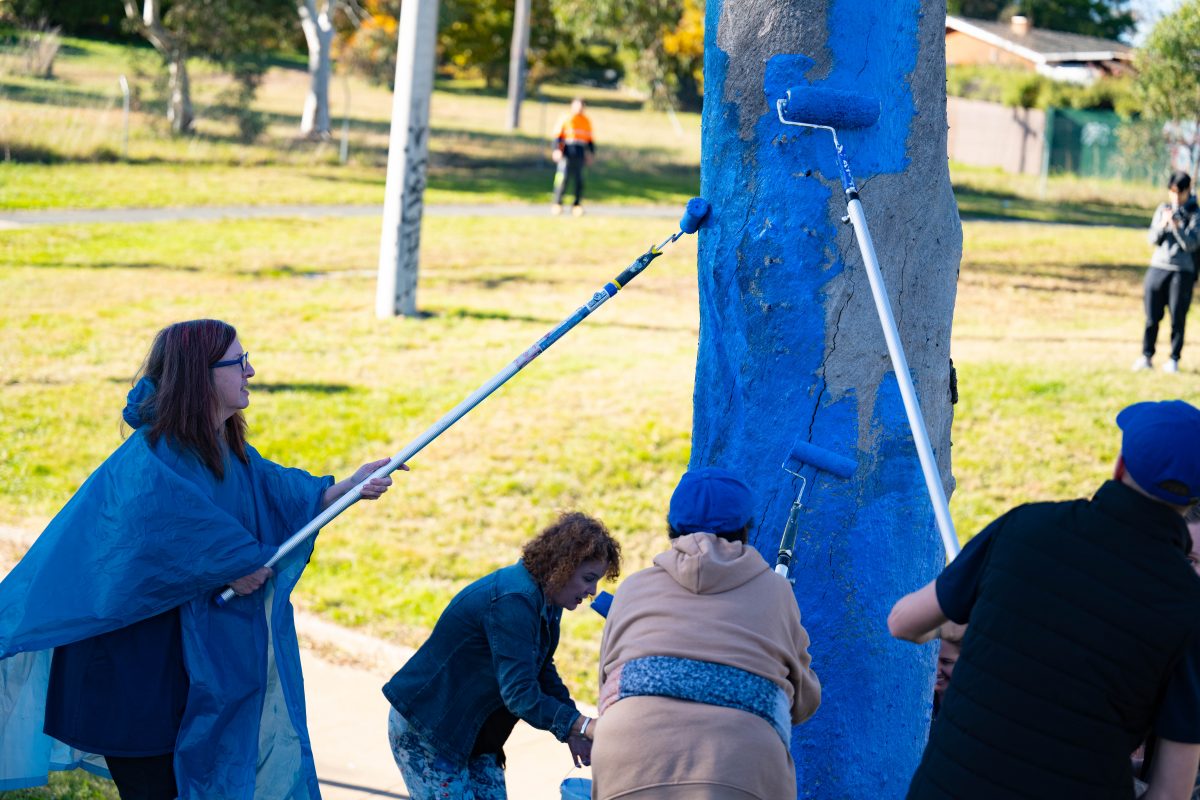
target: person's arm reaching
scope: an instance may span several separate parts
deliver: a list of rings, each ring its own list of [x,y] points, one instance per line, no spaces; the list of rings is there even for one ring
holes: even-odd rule
[[[903,597],[894,605],[889,615],[887,624],[890,634],[896,638],[920,644],[939,637],[941,626],[949,621],[939,604],[936,592],[936,581],[931,581],[922,588]]]
[[[363,465],[349,477],[329,487],[322,496],[322,510],[327,508],[374,472],[388,463],[390,459],[381,459]],[[387,476],[373,479],[364,485],[361,495],[362,499],[371,500],[378,499],[392,484],[392,479]],[[409,469],[406,465],[401,465],[398,469],[405,471]]]
[[[518,595],[505,595],[492,602],[485,618],[485,629],[492,652],[493,667],[505,707],[512,713],[536,728],[550,731],[561,741],[566,742],[581,715],[571,703],[545,693],[539,680],[540,666],[536,658],[540,613],[528,599]]]
[[[1192,795],[1200,762],[1200,744],[1184,743],[1159,738],[1151,770],[1149,790],[1142,796],[1142,800],[1188,800]]]

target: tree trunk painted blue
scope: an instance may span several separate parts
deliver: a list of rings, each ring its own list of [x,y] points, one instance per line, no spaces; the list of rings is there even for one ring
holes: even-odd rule
[[[699,262],[701,331],[696,378],[692,466],[721,465],[745,475],[760,500],[753,542],[772,564],[799,482],[780,468],[796,437],[859,461],[857,473],[849,480],[811,472],[792,575],[824,696],[822,708],[792,736],[800,798],[902,798],[925,743],[934,678],[934,649],[893,642],[886,631],[886,613],[897,598],[932,578],[945,562],[933,513],[853,230],[841,222],[846,206],[829,133],[782,126],[774,104],[791,86],[815,86],[872,95],[881,102],[881,120],[869,128],[838,132],[859,189],[945,487],[950,488],[950,329],[962,235],[947,170],[943,3],[919,0],[817,2],[806,0],[710,0],[707,6],[702,194],[714,204],[714,218],[701,233]]]

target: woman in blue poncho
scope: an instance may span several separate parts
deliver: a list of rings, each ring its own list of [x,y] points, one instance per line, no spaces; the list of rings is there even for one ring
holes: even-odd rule
[[[175,798],[319,798],[306,727],[298,651],[289,596],[312,549],[304,548],[272,569],[261,567],[287,537],[387,461],[369,462],[341,483],[264,460],[246,441],[243,411],[249,404],[248,381],[255,373],[233,327],[211,319],[170,325],[158,333],[123,416],[136,431],[84,484],[0,587],[0,686],[44,680],[46,758],[19,765],[7,753],[25,715],[18,701],[0,696],[0,708],[10,712],[0,743],[0,790],[44,781],[45,770],[88,763],[86,754],[102,755],[123,800],[171,800]],[[212,593],[227,583],[240,597],[221,610],[211,604]],[[363,486],[363,498],[377,499],[392,482],[378,477]]]

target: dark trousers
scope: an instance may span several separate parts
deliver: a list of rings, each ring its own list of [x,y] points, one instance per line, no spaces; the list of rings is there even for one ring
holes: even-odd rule
[[[1146,319],[1143,342],[1143,355],[1150,359],[1154,354],[1159,327],[1165,309],[1169,308],[1171,323],[1171,358],[1176,360],[1180,358],[1184,340],[1185,323],[1193,292],[1195,277],[1192,273],[1150,267],[1146,274],[1144,285],[1144,299]]]
[[[584,179],[583,175],[585,163],[585,156],[581,153],[577,156],[570,155],[569,150],[558,163],[554,184],[554,203],[557,205],[561,204],[568,180],[574,181],[574,205],[581,205],[584,185]]]
[[[121,800],[176,800],[178,793],[173,766],[173,752],[164,755],[145,757],[123,757],[105,756],[106,763],[118,790]]]

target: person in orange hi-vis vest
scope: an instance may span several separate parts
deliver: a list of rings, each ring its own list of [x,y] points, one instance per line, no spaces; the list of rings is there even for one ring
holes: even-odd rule
[[[568,180],[573,181],[575,198],[572,212],[576,217],[583,214],[582,201],[584,182],[583,172],[586,165],[591,163],[595,150],[591,123],[585,112],[585,104],[582,98],[575,98],[572,102],[570,114],[562,118],[557,128],[552,158],[558,166],[554,180],[552,213],[558,215],[563,212],[562,199]]]

